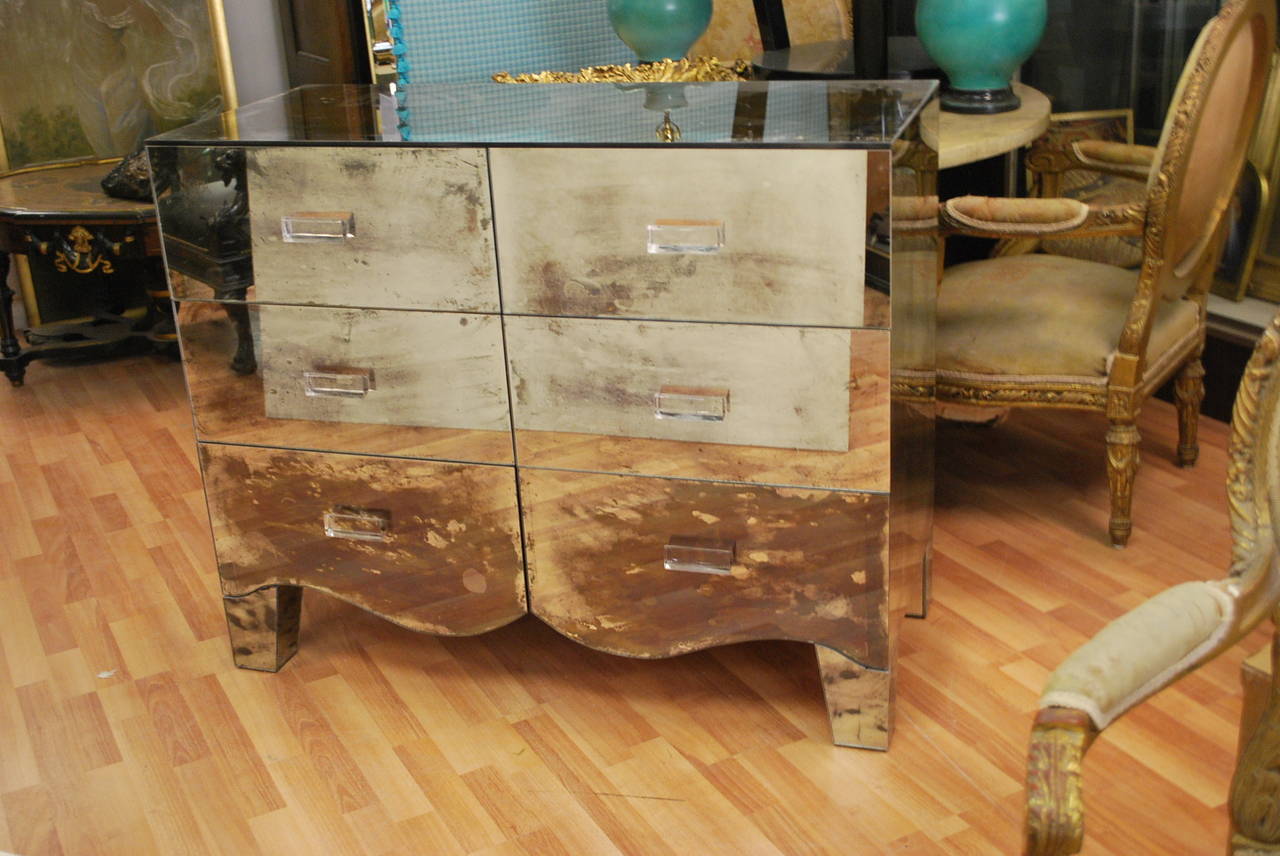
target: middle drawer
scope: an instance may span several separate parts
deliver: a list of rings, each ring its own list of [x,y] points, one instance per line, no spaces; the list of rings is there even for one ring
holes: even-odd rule
[[[178,320],[197,433],[200,440],[323,450],[360,452],[488,463],[512,463],[512,448],[500,318],[489,315],[347,309],[186,301],[179,303]]]
[[[862,490],[888,490],[889,390],[889,344],[888,331],[585,319],[553,319],[523,316],[504,318],[518,459],[520,466]]]

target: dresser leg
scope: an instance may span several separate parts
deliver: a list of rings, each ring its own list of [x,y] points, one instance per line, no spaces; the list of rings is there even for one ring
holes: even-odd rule
[[[241,668],[273,672],[277,671],[297,652],[302,599],[302,587],[282,585],[263,589],[241,597],[223,597],[235,665]]]
[[[834,743],[838,745],[881,750],[887,750],[890,732],[891,679],[888,671],[870,669],[823,645],[815,645],[820,673],[830,719]]]

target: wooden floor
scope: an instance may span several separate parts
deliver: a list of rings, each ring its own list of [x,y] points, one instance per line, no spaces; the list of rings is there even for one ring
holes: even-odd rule
[[[317,594],[307,596],[300,654],[278,675],[237,671],[231,664],[179,367],[156,357],[71,367],[34,365],[24,388],[0,390],[0,850],[18,854],[573,854],[992,854],[1018,851],[1025,744],[1039,688],[1051,668],[1098,627],[1171,583],[1223,575],[1229,546],[1224,496],[1226,425],[1203,424],[1201,465],[1187,472],[1174,468],[1172,407],[1155,401],[1146,410],[1134,538],[1125,552],[1106,547],[1100,421],[1075,415],[1019,415],[993,430],[949,426],[940,431],[934,598],[929,618],[907,623],[901,645],[896,736],[888,754],[831,747],[812,649],[793,643],[751,643],[664,661],[633,661],[591,652],[529,619],[481,638],[441,639],[416,635]],[[1099,741],[1086,763],[1088,854],[1216,854],[1222,851],[1237,716],[1240,660],[1266,641],[1260,630],[1244,645],[1126,717]]]

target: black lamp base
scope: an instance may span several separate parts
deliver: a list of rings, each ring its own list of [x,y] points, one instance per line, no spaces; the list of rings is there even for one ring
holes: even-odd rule
[[[966,90],[953,89],[948,87],[943,90],[940,100],[942,109],[950,112],[966,114],[994,114],[1017,110],[1021,105],[1021,101],[1010,86],[1000,89]]]

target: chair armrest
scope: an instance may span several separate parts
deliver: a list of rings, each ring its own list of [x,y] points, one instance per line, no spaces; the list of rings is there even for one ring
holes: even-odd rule
[[[965,196],[948,200],[942,205],[940,213],[942,224],[947,231],[978,237],[1003,238],[1074,237],[1140,233],[1145,223],[1145,209],[1139,205],[1119,205],[1091,207],[1077,200],[1066,198],[1036,199]]]
[[[1040,701],[1041,707],[1067,707],[1087,712],[1099,730],[1106,728],[1115,718],[1161,689],[1213,653],[1234,627],[1235,603],[1223,582],[1188,582],[1163,591],[1111,623],[1066,659],[1050,677]]]
[[[1071,231],[1080,227],[1089,217],[1089,207],[1079,201],[1065,198],[1045,199],[964,196],[945,201],[942,213],[944,223],[956,230],[971,234],[976,232],[991,236],[1005,237],[1051,235]]]
[[[1147,179],[1154,164],[1157,152],[1155,147],[1129,144],[1100,140],[1079,140],[1072,143],[1071,150],[1074,157],[1080,167],[1100,172],[1143,181]]]
[[[939,204],[936,196],[895,196],[892,201],[891,210],[893,227],[894,231],[913,234],[926,233],[936,233],[939,225]]]
[[[1026,856],[1056,856],[1078,852],[1083,843],[1082,760],[1095,737],[1122,713],[1166,686],[1234,640],[1231,632],[1236,626],[1234,601],[1224,582],[1190,582],[1165,590],[1106,626],[1068,658],[1049,678],[1033,730],[1027,768],[1027,808],[1025,836]]]
[[[1026,158],[1027,169],[1034,173],[1059,175],[1070,170],[1087,170],[1142,181],[1146,180],[1155,162],[1158,150],[1152,147],[1095,139],[1081,139],[1070,141],[1056,140],[1046,135],[1033,143]],[[1055,181],[1049,187],[1058,187]]]

